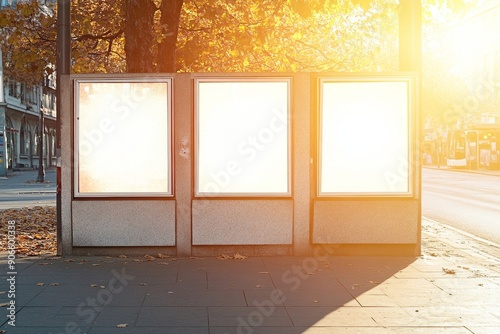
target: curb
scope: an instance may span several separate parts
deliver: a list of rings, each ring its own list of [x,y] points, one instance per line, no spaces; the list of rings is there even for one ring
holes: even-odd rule
[[[422,166],[422,169],[439,170],[443,171],[458,172],[473,174],[478,174],[482,175],[495,176],[500,177],[500,171],[494,170],[476,170],[460,169],[456,169],[448,167],[443,167],[441,168],[433,166]]]

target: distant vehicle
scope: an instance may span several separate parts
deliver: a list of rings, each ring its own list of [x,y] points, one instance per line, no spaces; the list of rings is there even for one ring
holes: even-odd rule
[[[466,148],[467,138],[465,130],[455,130],[448,133],[447,142],[447,146],[446,165],[450,167],[467,167]]]
[[[447,138],[446,165],[450,167],[459,167],[471,169],[478,169],[482,168],[489,169],[500,169],[500,125],[494,124],[477,125],[473,129],[465,130],[454,130],[449,132]]]

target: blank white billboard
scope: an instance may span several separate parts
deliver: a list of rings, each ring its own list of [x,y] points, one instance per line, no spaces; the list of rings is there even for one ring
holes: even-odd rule
[[[171,113],[171,78],[133,79],[96,78],[92,79],[75,79],[75,140],[74,144],[75,162],[75,197],[126,196],[130,197],[167,196],[172,195],[171,159],[171,140],[172,136]]]
[[[337,79],[323,78],[319,80],[319,122],[318,147],[319,151],[318,196],[410,196],[412,192],[412,156],[411,151],[412,125],[411,118],[413,113],[412,96],[412,78],[371,78],[367,79],[360,78],[352,79],[341,78]]]
[[[289,117],[290,111],[290,88],[291,80],[287,78],[201,78],[196,80],[195,87],[195,196],[291,196],[290,160],[291,156],[291,138]]]

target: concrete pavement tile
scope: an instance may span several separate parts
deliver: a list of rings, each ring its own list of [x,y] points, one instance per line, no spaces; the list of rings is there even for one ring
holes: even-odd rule
[[[286,308],[292,321],[295,326],[304,326],[308,327],[315,326],[323,327],[334,326],[377,326],[377,323],[372,319],[371,314],[366,308],[362,307],[287,307]],[[402,311],[398,308],[385,308],[397,311]]]
[[[473,307],[460,305],[456,306],[450,308],[452,312],[459,314],[461,320],[466,322],[468,325],[487,326],[500,326],[500,306],[498,303],[493,305],[476,305]]]
[[[391,328],[377,327],[356,327],[334,326],[328,326],[324,327],[271,327],[243,328],[234,327],[230,328],[226,327],[210,327],[210,334],[221,334],[238,333],[238,329],[241,333],[264,334],[333,334],[331,333],[340,334],[472,334],[470,331],[462,327],[430,327],[426,328],[408,327],[395,327]]]
[[[322,289],[311,290],[309,289],[300,289],[294,292],[285,292],[282,298],[286,306],[310,306],[314,307],[319,306],[360,306],[360,304],[355,300],[351,294],[344,290],[339,290],[334,292],[328,291],[322,291]]]
[[[240,326],[245,327],[267,327],[272,326],[276,327],[287,326],[293,326],[293,325],[284,307],[278,307],[268,304],[257,307],[208,307],[210,326],[220,327],[225,326],[232,327],[236,327]]]
[[[396,317],[392,310],[382,308],[372,309],[370,312],[374,320],[380,325],[390,327],[406,326],[415,327],[460,327],[470,325],[485,325],[496,326],[499,319],[488,313],[478,312],[474,309],[466,308],[460,308],[449,306],[445,307],[435,306],[426,306],[428,307],[408,308],[404,307]]]
[[[267,327],[263,326],[261,327],[210,327],[210,334],[228,334],[232,333],[259,334],[333,334],[331,333],[340,334],[394,334],[396,333],[381,327],[341,327],[335,326],[313,327],[295,326],[297,327]],[[452,332],[452,334],[463,334],[461,333],[456,333]]]
[[[229,274],[239,273],[243,271],[248,273],[266,271],[266,268],[261,257],[248,257],[242,260],[220,260],[216,258],[205,258],[202,260],[190,260],[192,261],[190,265],[192,269],[193,268],[206,267],[208,273],[216,273]],[[232,254],[226,254],[231,256],[235,254],[234,253]],[[182,269],[185,267],[179,267]]]
[[[397,316],[391,311],[380,309],[371,311],[374,320],[380,325],[390,327],[406,326],[413,327],[427,326],[438,327],[458,327],[463,325],[455,314],[449,312],[442,307],[421,307],[417,308],[403,308]]]
[[[106,300],[111,294],[108,290],[104,289],[96,289],[94,293],[89,295],[86,291],[75,291],[72,293],[68,293],[64,294],[60,292],[55,291],[47,292],[45,291],[39,294],[33,299],[29,302],[28,306],[41,306],[39,307],[48,306],[73,306],[75,307],[89,299],[98,300]],[[105,302],[102,302],[101,305]]]
[[[0,327],[0,330],[6,330],[8,334],[56,334],[79,333],[89,333],[91,327],[75,327],[71,324],[66,327],[59,327],[51,326],[47,327],[43,326],[37,327],[23,327],[19,326],[13,327],[8,325]]]
[[[93,276],[87,275],[58,275],[54,274],[40,275],[23,275],[21,274],[17,276],[17,280],[18,284],[35,285],[38,283],[43,283],[48,284],[57,282],[63,285],[71,284],[76,285],[85,285],[96,284],[100,285],[107,284],[112,276],[107,273],[101,273]]]
[[[467,327],[472,333],[477,334],[496,334],[500,333],[500,326],[493,327],[485,326],[467,326]]]
[[[427,307],[415,308],[404,308],[409,314],[413,316],[412,323],[415,325],[435,325],[470,326],[500,326],[500,318],[494,315],[500,308],[498,307],[474,307],[450,306],[446,307],[432,306]]]
[[[118,324],[128,324],[129,327],[134,327],[138,317],[140,311],[140,307],[125,307],[121,306],[117,307],[109,306],[102,308],[102,309],[93,323],[93,327],[114,327]]]
[[[299,334],[304,333],[307,328],[291,327],[265,327],[235,326],[231,327],[225,326],[224,327],[210,326],[210,334],[232,334],[236,333],[255,334]]]
[[[343,278],[339,278],[339,281],[346,290],[354,296],[357,296],[363,294],[374,294],[379,295],[384,294],[380,287],[381,284],[389,280],[375,280],[362,277],[351,278],[353,277]]]
[[[127,271],[127,275],[133,276],[135,278],[130,283],[137,284],[141,284],[146,283],[148,286],[155,285],[176,284],[177,278],[177,272],[165,274],[158,274],[154,275],[146,274],[133,274]]]
[[[166,334],[164,333],[173,334],[209,334],[208,327],[147,327],[138,327],[116,328],[116,326],[110,327],[99,327],[95,326],[87,332],[83,332],[81,333],[94,334],[158,334]]]
[[[363,294],[356,297],[356,301],[362,306],[365,307],[375,307],[379,306],[379,307],[383,306],[388,307],[397,307],[399,306],[395,301],[384,294],[380,295],[374,294]]]
[[[446,293],[448,293],[446,300],[452,305],[474,306],[477,305],[497,305],[500,298],[500,290],[498,286],[487,279],[483,278],[452,278],[448,279],[431,280],[432,283],[441,289]]]
[[[138,276],[148,276],[152,278],[158,277],[159,280],[170,282],[175,282],[177,278],[179,269],[175,267],[170,264],[171,262],[166,261],[162,259],[156,259],[155,261],[147,262],[127,262],[120,266],[116,265],[114,269],[119,270],[122,268],[126,268],[126,272],[131,275]],[[167,264],[161,264],[163,263],[169,263]]]
[[[235,274],[230,274],[230,275],[218,273],[208,273],[208,288],[236,288],[245,289],[254,287],[259,286],[265,288],[273,288],[274,284],[271,278],[268,274],[260,274],[257,272],[253,273],[249,273],[245,271]]]
[[[17,257],[20,255],[16,255],[16,259],[15,264],[15,271],[20,272],[33,265],[35,262],[28,259],[21,258]],[[7,252],[5,252],[6,256],[4,258],[2,255],[0,262],[0,268],[2,273],[5,273],[11,271],[9,268],[8,263],[7,256]]]
[[[421,272],[441,272],[443,267],[451,266],[450,265],[452,262],[442,259],[438,257],[429,257],[425,259],[419,259],[410,265],[410,269],[411,268],[415,269]]]
[[[79,327],[88,327],[97,315],[101,308],[89,310],[89,313],[80,312],[74,307],[24,307],[16,314],[16,327],[63,327],[71,325]]]
[[[125,287],[121,290],[116,290],[116,293],[112,293],[109,298],[106,302],[106,305],[113,306],[138,306],[142,305],[145,299],[148,290],[148,286],[137,285],[129,285]]]
[[[401,306],[423,306],[439,304],[446,304],[449,294],[440,289],[427,280],[425,279],[398,279],[385,282],[379,285],[379,287],[384,294]]]
[[[101,306],[107,304],[112,303],[116,305],[121,303],[127,305],[141,304],[144,299],[146,291],[146,287],[138,286],[127,286],[123,288],[117,286],[113,287],[107,286],[100,282],[96,282],[94,286],[86,285],[69,285],[62,284],[58,286],[51,286],[47,283],[43,291],[37,294],[28,304],[30,306],[77,306],[81,303],[86,302],[90,300]],[[126,294],[122,292],[127,292]]]
[[[278,281],[274,280],[275,287],[286,293],[298,291],[303,290],[307,290],[309,291],[318,290],[320,286],[322,290],[328,292],[342,294],[340,293],[345,292],[346,288],[333,276],[322,276],[314,274],[307,275],[307,274],[302,273],[296,275],[292,274],[284,276],[284,278],[282,281]]]
[[[46,288],[34,285],[24,285],[16,284],[15,295],[15,301],[17,306],[24,306],[28,305],[31,300],[33,299]],[[10,287],[1,286],[0,289],[1,294],[0,295],[0,303],[6,302],[8,299],[8,295]]]
[[[144,306],[247,306],[243,290],[235,289],[183,289],[175,286],[168,290],[154,293],[149,290],[144,301]]]
[[[497,280],[489,278],[479,277],[474,278],[451,278],[433,279],[429,279],[429,281],[438,287],[444,290],[449,291],[455,291],[463,289],[472,289],[480,291],[495,291],[500,289],[500,280]]]
[[[283,306],[283,301],[281,298],[281,291],[277,289],[263,288],[252,288],[248,289],[244,289],[244,294],[248,305],[251,306],[255,305],[256,303],[261,304],[264,302],[271,301],[274,305],[279,306]]]
[[[183,279],[179,279],[175,284],[169,285],[167,286],[170,288],[174,288],[174,287],[182,289],[192,288],[193,289],[207,289],[208,287],[208,282],[206,277],[202,278],[196,278],[198,279],[193,278]]]
[[[176,306],[172,307],[142,307],[139,314],[136,324],[136,327],[155,327],[159,326],[168,327],[208,327],[208,312],[206,307],[181,307]]]
[[[281,257],[279,256],[271,256],[269,257],[262,257],[262,262],[265,267],[263,270],[267,271],[276,270],[281,271],[290,269],[293,266],[301,263],[306,257],[294,256],[296,257],[288,256]]]
[[[202,280],[206,281],[207,279],[207,275],[206,268],[201,268],[197,269],[187,270],[180,269],[182,270],[178,270],[177,278],[177,282],[180,281],[193,281]]]

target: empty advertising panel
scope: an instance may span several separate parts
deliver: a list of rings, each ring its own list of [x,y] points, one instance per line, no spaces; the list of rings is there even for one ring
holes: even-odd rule
[[[318,196],[335,196],[412,196],[413,192],[412,182],[413,164],[411,151],[413,106],[413,80],[409,77],[349,77],[345,78],[319,78],[319,94],[318,152],[319,158],[318,183]]]
[[[290,86],[291,82],[289,78],[196,78],[195,89],[195,195],[199,197],[210,196],[291,196],[290,160],[291,156],[291,135],[289,119],[290,109]]]
[[[171,158],[171,139],[172,135],[171,112],[171,96],[172,78],[125,79],[113,78],[96,78],[94,79],[76,79],[74,88],[75,100],[75,131],[74,135],[75,169],[75,197],[131,197],[168,196],[172,195]]]

